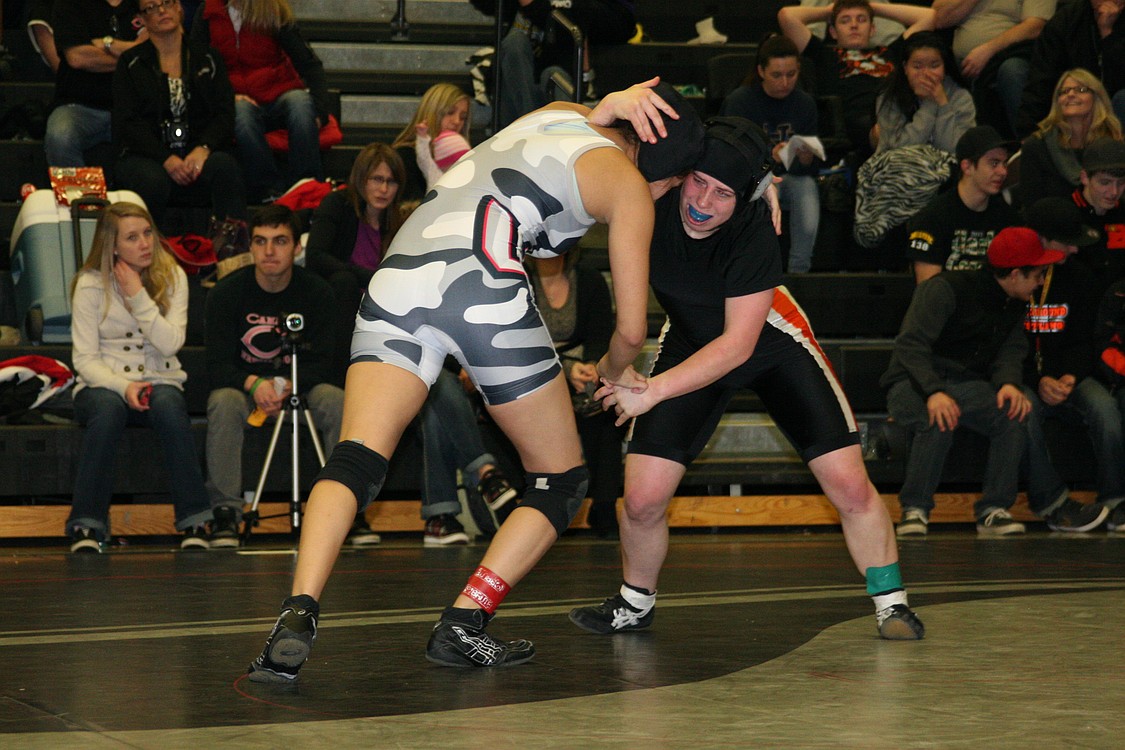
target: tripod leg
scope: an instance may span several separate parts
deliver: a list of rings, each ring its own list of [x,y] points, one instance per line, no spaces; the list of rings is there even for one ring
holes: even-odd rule
[[[326,462],[325,453],[321,442],[318,433],[311,410],[305,408],[303,411],[310,434],[316,451],[320,466],[323,467]]]
[[[284,409],[278,415],[271,438],[267,452],[255,491],[251,507],[244,515],[250,519],[256,519],[259,504],[275,451],[278,439],[285,417]],[[244,539],[249,537],[251,523],[248,519],[243,535]]]

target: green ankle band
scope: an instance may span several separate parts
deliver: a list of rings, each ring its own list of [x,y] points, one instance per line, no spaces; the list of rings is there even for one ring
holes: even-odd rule
[[[885,566],[868,568],[865,573],[868,595],[874,595],[884,593],[897,589],[903,588],[899,563],[896,562]]]

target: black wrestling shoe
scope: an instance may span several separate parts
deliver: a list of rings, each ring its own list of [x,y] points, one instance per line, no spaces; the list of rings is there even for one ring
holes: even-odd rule
[[[599,634],[606,634],[647,628],[653,623],[655,608],[654,606],[645,611],[637,609],[628,603],[619,593],[606,599],[602,604],[576,608],[569,613],[569,619],[576,625],[586,631]]]
[[[925,630],[924,625],[912,610],[904,604],[895,604],[876,613],[877,625],[880,637],[889,640],[919,640],[924,638]]]
[[[426,650],[426,659],[440,665],[454,667],[505,667],[523,663],[531,659],[535,652],[534,645],[529,641],[523,639],[507,642],[500,641],[483,632],[492,617],[480,609],[462,609],[450,607],[444,610],[440,619],[433,629]]]
[[[315,599],[305,594],[286,599],[279,617],[262,652],[248,668],[249,678],[253,683],[292,684],[298,675],[298,671],[307,659],[316,637],[319,606]]]

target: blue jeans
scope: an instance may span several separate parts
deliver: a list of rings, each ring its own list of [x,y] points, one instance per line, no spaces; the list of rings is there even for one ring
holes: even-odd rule
[[[1101,383],[1090,376],[1079,382],[1067,400],[1057,406],[1048,406],[1034,393],[1031,397],[1033,409],[1028,418],[1028,493],[1030,510],[1043,516],[1054,510],[1067,487],[1051,462],[1042,425],[1047,418],[1056,418],[1085,425],[1093,445],[1097,464],[1097,500],[1112,507],[1125,500],[1125,452],[1121,415],[1115,400]]]
[[[545,104],[545,95],[540,88],[535,72],[535,62],[533,44],[526,30],[514,25],[505,36],[500,45],[499,62],[502,72],[501,88],[498,98],[498,105],[500,109],[499,125],[502,129],[515,120]]]
[[[1030,68],[1030,61],[1024,57],[1013,56],[1003,61],[998,67],[994,87],[997,94],[1000,99],[1010,126],[1014,131],[1016,121],[1022,98],[1022,93],[1027,80]]]
[[[183,394],[178,388],[170,385],[155,385],[150,398],[150,409],[144,413],[129,408],[123,398],[110,389],[86,387],[74,397],[76,417],[85,427],[79,461],[71,514],[66,523],[67,535],[76,527],[90,528],[101,542],[110,535],[108,516],[118,448],[126,425],[150,427],[160,441],[173,496],[176,530],[183,530],[206,523],[212,516]],[[149,467],[136,467],[144,472]]]
[[[1111,104],[1115,115],[1121,120],[1125,121],[1125,88],[1115,92],[1111,98]]]
[[[303,89],[295,89],[287,92],[269,104],[254,105],[242,100],[235,101],[235,125],[236,147],[246,181],[248,194],[253,201],[282,193],[298,180],[305,178],[323,179],[319,142],[319,130],[316,123],[317,112],[311,94]],[[289,142],[287,172],[283,177],[264,134],[275,129],[287,129]]]
[[[424,520],[439,515],[461,513],[461,505],[457,493],[456,472],[459,467],[467,481],[475,485],[478,472],[483,466],[496,463],[494,456],[485,450],[474,410],[457,377],[443,368],[431,389],[422,411],[423,449],[424,454],[423,491],[421,515]]]
[[[67,167],[76,167],[85,166],[84,150],[98,144],[112,141],[111,111],[94,108],[79,104],[64,104],[55,108],[48,117],[44,142],[48,166]]]
[[[778,186],[781,206],[790,212],[789,224],[790,242],[788,273],[806,273],[810,270],[820,217],[819,191],[814,177],[798,175],[786,174]]]
[[[948,384],[944,392],[956,401],[961,411],[959,425],[989,437],[990,443],[981,497],[973,506],[977,519],[998,508],[1007,509],[1013,505],[1017,494],[1020,463],[1027,441],[1027,429],[1023,423],[1008,418],[1005,411],[996,407],[996,389],[984,380]],[[914,435],[900,496],[902,509],[917,508],[929,514],[934,506],[933,496],[940,482],[946,458],[951,447],[955,430],[940,431],[936,425],[930,425],[925,401],[907,379],[894,384],[888,392],[888,413],[902,426],[912,430]]]

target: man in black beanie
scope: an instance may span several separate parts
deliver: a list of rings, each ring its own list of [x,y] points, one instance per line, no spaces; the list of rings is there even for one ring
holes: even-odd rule
[[[650,259],[650,285],[668,316],[659,354],[643,390],[606,385],[595,395],[619,414],[619,425],[635,416],[625,467],[624,511],[620,520],[624,581],[619,592],[598,605],[575,608],[569,618],[586,631],[605,634],[645,628],[653,623],[657,581],[668,547],[667,507],[687,468],[708,441],[735,392],[752,388],[813,472],[840,517],[845,539],[875,605],[878,633],[887,640],[922,639],[925,627],[909,607],[900,574],[894,530],[885,505],[865,473],[857,424],[842,389],[799,306],[782,284],[781,261],[768,201],[760,199],[771,183],[772,148],[760,126],[739,117],[710,120],[703,155],[682,186],[658,200]]]

